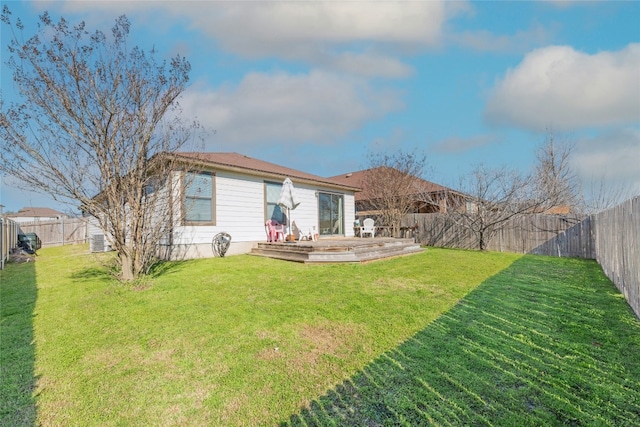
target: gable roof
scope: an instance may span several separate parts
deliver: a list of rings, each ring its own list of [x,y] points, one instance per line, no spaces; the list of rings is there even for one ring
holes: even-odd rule
[[[380,168],[374,168],[370,169],[362,170],[339,175],[328,178],[345,185],[352,185],[363,189],[365,180],[366,174]],[[449,188],[417,177],[415,183],[416,184],[414,188],[419,188],[421,192],[436,193],[443,192],[460,193],[455,190]],[[357,201],[366,200],[366,194],[363,192],[355,194],[355,200]]]
[[[37,218],[39,217],[54,218],[66,215],[65,214],[56,210],[50,208],[44,207],[27,207],[21,209],[16,213],[12,214],[8,214],[7,217],[13,217],[17,218],[22,217],[32,217]]]
[[[313,185],[321,185],[342,190],[352,191],[356,192],[362,189],[355,185],[330,178],[326,178],[250,157],[235,152],[219,153],[193,152],[180,152],[175,154],[178,158],[182,157],[191,161],[195,161],[198,165],[203,167],[242,173],[277,180],[284,180],[287,176],[295,182]]]

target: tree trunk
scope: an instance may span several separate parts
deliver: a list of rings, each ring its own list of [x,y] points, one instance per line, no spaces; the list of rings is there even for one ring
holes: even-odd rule
[[[191,67],[184,57],[178,55],[169,61],[158,60],[154,49],[148,53],[128,42],[130,23],[124,14],[118,18],[109,36],[100,31],[91,32],[82,25],[73,25],[62,18],[57,24],[46,13],[40,17],[36,34],[32,37],[22,33],[22,23],[12,20],[6,5],[1,12],[1,26],[8,26],[9,57],[3,58],[13,72],[13,83],[23,100],[0,110],[0,174],[12,176],[22,185],[53,195],[56,200],[74,201],[86,214],[95,217],[104,235],[110,237],[112,246],[118,253],[120,280],[131,281],[147,273],[156,253],[158,244],[172,224],[172,212],[179,212],[180,198],[171,198],[185,182],[177,179],[182,170],[198,170],[198,155],[184,156],[185,148],[196,139],[192,133],[200,128],[196,121],[183,121],[177,99],[187,86]]]
[[[126,281],[130,281],[136,278],[137,276],[133,265],[133,261],[129,255],[122,253],[120,254],[121,272],[121,280]]]

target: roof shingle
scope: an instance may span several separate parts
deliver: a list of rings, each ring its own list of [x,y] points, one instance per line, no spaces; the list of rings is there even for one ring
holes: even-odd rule
[[[375,169],[367,169],[334,176],[329,178],[344,185],[350,185],[362,188],[364,187],[364,182],[366,174]],[[416,187],[420,187],[420,191],[432,193],[439,192],[455,192],[451,189],[424,179],[416,178]],[[365,193],[357,193],[355,199],[357,201],[363,200],[367,197]]]
[[[295,181],[296,180],[322,184],[334,187],[340,187],[355,191],[360,191],[359,187],[337,180],[322,177],[279,165],[261,160],[237,153],[180,152],[177,156],[199,161],[205,166],[216,167],[228,170],[237,170],[257,175],[284,178],[288,177]]]
[[[45,218],[53,217],[57,217],[64,216],[63,213],[53,209],[45,207],[28,207],[20,209],[17,213],[6,215],[9,217],[47,217]]]

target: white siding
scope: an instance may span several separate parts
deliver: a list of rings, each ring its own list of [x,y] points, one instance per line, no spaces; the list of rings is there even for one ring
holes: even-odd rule
[[[174,230],[173,241],[174,246],[197,246],[201,248],[191,252],[198,256],[210,256],[208,247],[216,233],[225,232],[231,235],[232,243],[229,254],[247,252],[253,243],[267,240],[264,226],[265,220],[265,178],[228,172],[216,172],[215,179],[215,210],[216,226],[177,225]],[[298,184],[294,181],[297,196],[300,200],[300,205],[290,213],[290,219],[294,226],[306,231],[318,226],[318,208],[317,191],[336,191],[324,188]],[[345,232],[347,236],[353,236],[353,229],[352,224],[355,219],[354,194],[344,194]],[[184,249],[176,252],[183,254],[189,252]]]
[[[88,217],[88,234],[90,241],[90,248],[93,252],[93,242],[96,237],[93,236],[103,236],[101,237],[97,237],[102,239],[103,245],[103,250],[107,251],[112,249],[112,240],[110,234],[105,234],[100,227],[97,219],[93,217]]]
[[[345,234],[345,237],[354,237],[354,227],[353,227],[355,220],[355,198],[354,194],[345,194],[344,199]]]
[[[232,237],[232,242],[240,242],[264,240],[266,236],[264,229],[264,195],[263,182],[260,178],[220,172],[215,176],[215,210],[216,226],[177,226],[174,232],[174,245],[211,243],[213,236],[220,232],[228,232]]]
[[[264,187],[263,180],[259,178],[225,173],[221,173],[216,176],[216,222],[218,230],[228,232],[234,241],[249,241],[262,240],[266,238],[264,227]]]

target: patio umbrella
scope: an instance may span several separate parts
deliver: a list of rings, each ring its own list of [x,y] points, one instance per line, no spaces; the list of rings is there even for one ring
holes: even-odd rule
[[[299,199],[297,198],[293,184],[291,180],[288,177],[284,180],[280,196],[277,203],[278,205],[287,209],[287,220],[289,228],[289,235],[291,231],[291,224],[290,211],[295,209],[300,203]]]

